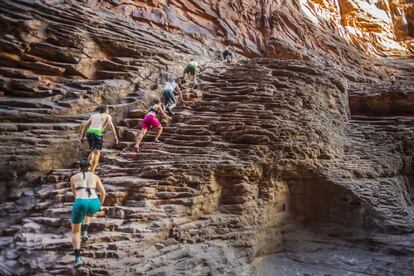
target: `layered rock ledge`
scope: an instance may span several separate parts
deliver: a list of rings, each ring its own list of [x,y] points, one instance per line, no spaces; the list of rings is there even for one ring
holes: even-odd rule
[[[257,20],[248,16],[249,6],[233,4],[235,10],[246,10],[244,21],[235,26],[244,26],[243,33],[249,28],[260,38],[256,22],[276,24],[280,40],[266,58],[258,57],[267,46],[259,42],[254,46],[242,35],[242,42],[231,42],[240,53],[252,58],[238,57],[233,64],[220,64],[215,56],[219,48],[213,43],[218,34],[195,30],[195,35],[187,34],[194,26],[175,22],[185,30],[182,34],[172,23],[177,6],[171,5],[171,12],[156,18],[153,11],[163,3],[153,0],[143,12],[129,12],[128,7],[140,5],[133,1],[74,2],[70,1],[19,1],[2,1],[0,21],[4,27],[0,42],[0,96],[1,162],[0,274],[9,275],[37,274],[42,275],[302,275],[410,275],[414,273],[414,193],[412,160],[414,128],[411,111],[411,96],[414,72],[412,58],[377,59],[357,49],[336,33],[313,24],[297,9],[291,14],[285,9],[268,14],[264,8]],[[101,103],[110,104],[122,142],[114,147],[108,140],[98,172],[108,192],[106,206],[91,226],[91,240],[81,246],[86,266],[76,271],[72,269],[69,216],[73,198],[67,181],[75,171],[74,161],[87,155],[87,150],[79,145],[77,132],[81,122]],[[145,140],[140,154],[133,153],[131,149],[149,97],[155,97],[166,78],[180,76],[185,63],[194,58],[207,65],[200,75],[201,86],[197,89],[184,86],[186,105],[178,105],[173,121],[165,127],[161,145],[152,143],[152,134]],[[197,14],[195,22],[217,22],[227,27],[234,17],[228,16],[225,24],[208,6],[189,0]],[[293,43],[291,28],[302,35]],[[396,71],[396,83],[391,83],[388,74]],[[268,0],[261,7],[281,7]],[[228,11],[228,6],[220,2],[218,11]],[[324,38],[320,43],[310,47],[319,38]],[[187,13],[180,20],[194,15]]]

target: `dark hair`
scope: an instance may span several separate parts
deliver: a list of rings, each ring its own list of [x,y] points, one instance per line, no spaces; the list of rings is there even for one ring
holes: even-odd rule
[[[88,160],[81,160],[79,164],[79,166],[82,172],[83,171],[88,171],[88,170],[90,166],[90,164]]]
[[[152,105],[157,104],[161,103],[160,102],[160,99],[159,98],[155,98],[154,100],[153,98]]]
[[[99,110],[99,113],[104,113],[108,111],[109,111],[109,110],[108,106],[104,105],[100,105],[97,109],[98,112]]]

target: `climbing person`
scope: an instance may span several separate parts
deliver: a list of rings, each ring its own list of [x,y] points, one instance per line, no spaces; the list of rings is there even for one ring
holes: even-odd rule
[[[82,125],[81,132],[81,143],[83,143],[86,135],[87,139],[91,152],[89,155],[88,159],[91,165],[91,172],[95,172],[97,166],[99,162],[100,157],[103,146],[103,133],[106,127],[109,125],[114,136],[115,140],[115,144],[119,143],[114,124],[113,124],[111,115],[109,113],[109,109],[106,105],[102,105],[98,107],[98,113],[91,115],[89,119],[86,123]]]
[[[165,112],[170,116],[174,116],[173,115],[172,109],[176,106],[177,102],[176,97],[178,91],[178,94],[181,102],[184,102],[182,95],[182,93],[176,81],[172,80],[173,81],[168,81],[165,85],[162,91],[162,101]]]
[[[196,86],[198,85],[197,81],[197,77],[196,77],[199,66],[198,62],[193,60],[193,61],[190,62],[186,67],[183,74],[183,79],[186,79],[187,75],[188,76],[192,77],[192,80],[194,84],[194,86]]]
[[[231,48],[229,47],[228,47],[223,51],[222,55],[223,61],[229,63],[231,62],[234,56],[234,54]]]
[[[73,248],[75,255],[75,267],[77,268],[83,265],[80,255],[81,235],[82,231],[82,240],[85,241],[88,239],[88,229],[94,214],[100,211],[105,200],[106,193],[102,183],[99,177],[93,173],[88,171],[90,164],[88,160],[81,160],[79,166],[80,172],[74,175],[70,178],[71,187],[75,200],[72,208],[71,215],[72,241]],[[96,189],[100,193],[100,198],[97,197]]]
[[[393,72],[391,72],[390,77],[391,84],[393,84],[394,85],[396,80],[395,77],[395,73]]]
[[[157,128],[157,133],[154,142],[156,143],[160,143],[159,138],[163,130],[163,128],[160,122],[158,121],[157,117],[158,113],[163,119],[169,120],[172,118],[166,114],[163,110],[162,105],[159,99],[155,99],[147,112],[145,117],[141,124],[141,130],[139,134],[136,138],[136,144],[134,147],[135,152],[139,152],[140,148],[140,144],[142,140],[146,134],[149,128]]]

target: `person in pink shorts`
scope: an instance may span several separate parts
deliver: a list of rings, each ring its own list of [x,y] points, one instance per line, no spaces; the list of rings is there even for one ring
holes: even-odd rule
[[[149,128],[157,128],[158,130],[155,139],[155,143],[160,143],[159,138],[163,130],[163,128],[160,122],[158,121],[157,116],[159,114],[164,118],[168,119],[169,120],[171,119],[163,110],[161,103],[159,99],[156,99],[151,106],[147,112],[145,117],[141,124],[141,130],[139,134],[136,138],[136,145],[134,146],[134,150],[138,153],[140,149],[140,144],[142,140],[146,134]]]

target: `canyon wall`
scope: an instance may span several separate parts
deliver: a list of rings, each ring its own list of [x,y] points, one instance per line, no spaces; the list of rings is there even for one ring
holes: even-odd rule
[[[10,188],[18,188],[17,193],[20,194],[38,180],[41,174],[53,168],[60,168],[81,157],[78,140],[79,124],[86,119],[84,114],[94,111],[97,106],[102,103],[111,105],[116,118],[121,117],[125,112],[134,107],[143,95],[143,89],[154,89],[154,84],[160,83],[173,74],[178,74],[178,69],[194,55],[201,56],[208,55],[208,50],[195,41],[189,45],[165,32],[154,31],[143,25],[135,25],[127,20],[115,17],[107,12],[96,13],[89,7],[78,8],[72,4],[61,4],[55,7],[41,1],[25,7],[22,2],[1,2],[2,39],[1,48],[1,74],[0,91],[2,142],[4,146],[0,150],[2,158],[0,167],[2,171],[1,180],[2,201],[10,192]],[[165,41],[163,49],[159,49],[159,40]]]
[[[412,161],[414,127],[411,119],[414,66],[412,58],[413,3],[405,1],[145,1],[29,1],[1,1],[0,75],[1,203],[0,273],[6,275],[40,274],[109,275],[272,275],[322,274],[411,275],[414,267],[414,193]],[[77,271],[72,269],[69,217],[73,199],[68,183],[69,177],[76,171],[74,162],[89,152],[79,141],[79,125],[102,103],[110,105],[122,143],[115,147],[108,138],[98,172],[108,192],[105,206],[91,226],[91,240],[81,246],[86,266]],[[165,126],[161,145],[152,144],[153,134],[145,139],[140,154],[132,153],[133,142],[149,100],[157,96],[165,80],[181,76],[184,65],[195,58],[203,65],[198,89],[183,85],[185,105],[178,105],[172,122]],[[239,54],[232,64],[220,63],[217,56],[224,45],[232,45]],[[396,82],[390,82],[390,72],[395,72]]]
[[[230,2],[217,0],[211,1],[169,1],[161,0],[145,2],[127,0],[109,1],[87,0],[91,4],[106,8],[130,18],[137,22],[142,22],[169,32],[188,35],[199,39],[205,43],[219,43],[223,45],[232,45],[245,54],[250,55],[263,55],[281,57],[291,55],[315,56],[315,51],[318,56],[328,55],[333,51],[341,57],[341,47],[333,35],[344,39],[365,52],[378,56],[399,55],[413,54],[414,22],[414,4],[409,1],[401,0],[352,1],[346,0],[326,0],[316,1],[308,0],[292,1],[246,0]]]

